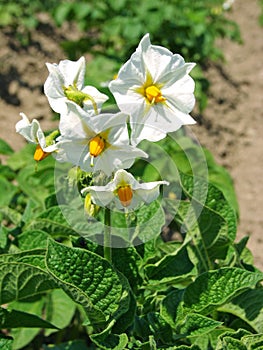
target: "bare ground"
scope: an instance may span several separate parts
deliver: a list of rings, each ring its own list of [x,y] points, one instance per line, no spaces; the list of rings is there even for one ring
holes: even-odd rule
[[[207,147],[214,155],[217,161],[228,169],[233,177],[240,207],[240,222],[238,230],[238,238],[251,234],[249,246],[253,253],[256,265],[263,270],[263,238],[262,234],[263,222],[262,210],[263,206],[263,178],[262,174],[263,156],[262,92],[263,88],[263,28],[259,26],[258,21],[260,10],[257,0],[245,1],[236,0],[229,16],[239,24],[244,45],[235,44],[227,40],[221,40],[218,44],[223,50],[227,62],[223,65],[211,65],[206,73],[212,84],[209,97],[209,104],[202,116],[197,118],[199,123],[191,128],[201,144]],[[44,131],[56,125],[52,120],[52,113],[43,92],[43,85],[47,76],[46,62],[55,62],[67,58],[58,44],[65,38],[65,33],[78,34],[64,28],[56,31],[50,24],[48,19],[44,16],[40,27],[32,36],[31,44],[24,49],[14,37],[13,33],[6,28],[0,34],[0,137],[9,142],[15,150],[19,150],[25,143],[22,137],[15,133],[15,124],[20,118],[18,113],[23,112],[30,118],[36,118],[41,121]]]

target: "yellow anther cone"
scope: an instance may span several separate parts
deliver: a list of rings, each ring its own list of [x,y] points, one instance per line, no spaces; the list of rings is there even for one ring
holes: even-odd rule
[[[123,186],[118,188],[117,193],[120,200],[121,204],[125,207],[129,206],[132,200],[133,195],[131,187],[127,185],[128,186]]]
[[[158,89],[155,85],[151,85],[145,89],[145,92],[146,96],[150,103],[155,103],[164,102],[166,99],[163,97],[161,92],[159,88]]]
[[[101,137],[97,135],[90,141],[89,145],[90,155],[94,157],[96,157],[101,154],[105,147],[105,143],[102,137]]]
[[[44,159],[49,155],[51,154],[48,152],[44,152],[39,144],[36,147],[36,149],[34,155],[34,160],[36,161],[40,161]]]

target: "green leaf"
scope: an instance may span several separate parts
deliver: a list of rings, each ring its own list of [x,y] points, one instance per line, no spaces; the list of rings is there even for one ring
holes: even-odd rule
[[[6,206],[1,208],[0,209],[0,214],[1,214],[8,220],[17,226],[20,224],[21,220],[22,217],[20,213],[14,209],[10,208]]]
[[[261,333],[262,334],[258,334],[244,335],[246,336],[242,337],[242,340],[249,350],[258,349],[258,350],[262,350],[263,348],[263,334]]]
[[[184,298],[184,306],[192,311],[204,314],[208,314],[211,311],[224,304],[245,290],[254,286],[263,279],[263,273],[246,271],[239,268],[230,268],[222,268],[214,271],[210,271],[202,274],[191,284],[185,289]]]
[[[226,199],[221,191],[215,186],[210,183],[208,183],[206,179],[194,177],[181,173],[180,172],[181,183],[183,190],[188,198],[193,199],[197,213],[200,213],[202,208],[204,207],[217,213],[226,220],[227,226],[228,238],[233,242],[236,236],[237,221],[235,212]]]
[[[146,265],[146,272],[149,277],[149,279],[154,281],[158,281],[158,284],[168,282],[177,283],[184,279],[188,276],[194,275],[193,268],[194,270],[194,266],[189,258],[186,245],[178,249],[174,253],[165,255],[161,260],[154,264]]]
[[[52,345],[47,345],[43,344],[43,349],[46,350],[88,350],[91,348],[88,348],[85,341],[83,340],[75,340],[63,343],[62,343],[58,345],[50,344]]]
[[[230,337],[224,337],[222,341],[222,350],[226,349],[229,350],[247,350],[247,347],[241,342],[243,341]]]
[[[14,310],[27,313],[32,314],[39,317],[39,318],[43,316],[44,297],[35,296],[31,298],[24,301],[13,302],[8,306]],[[30,343],[40,331],[41,329],[33,326],[29,328],[22,327],[16,328],[11,328],[11,334],[14,339],[13,349],[19,349]]]
[[[28,313],[21,311],[13,310],[9,311],[5,309],[1,308],[0,309],[0,327],[1,329],[5,328],[17,328],[21,327],[34,328],[57,328],[57,327],[50,323],[40,318],[39,316]]]
[[[51,194],[47,197],[45,199],[45,208],[48,209],[54,206],[57,206],[58,204],[57,198],[57,194],[56,193],[52,193],[54,194]]]
[[[7,142],[0,138],[0,154],[6,155],[10,155],[14,153],[14,151],[11,147]]]
[[[40,209],[35,202],[35,201],[30,198],[26,199],[26,204],[25,208],[23,212],[22,219],[22,221],[25,225],[32,220],[33,216],[34,218],[35,216]]]
[[[156,312],[151,312],[147,314],[147,319],[149,323],[149,327],[151,330],[155,340],[158,342],[160,339],[164,344],[168,344],[172,343],[172,330],[170,325],[163,319],[161,315]]]
[[[1,176],[5,178],[10,181],[12,181],[16,178],[16,174],[11,168],[6,165],[1,164],[1,161],[0,163],[0,176]]]
[[[57,286],[47,273],[41,269],[37,267],[23,263],[13,262],[9,261],[8,263],[2,263],[0,266],[0,304],[9,303],[16,300],[20,300],[28,297],[42,293],[51,289],[57,288]]]
[[[137,252],[134,247],[130,247],[126,248],[112,248],[112,260],[114,267],[124,275],[128,280],[131,287],[135,293],[140,285],[141,285],[143,281],[139,271],[139,266],[141,262],[141,258]]]
[[[113,315],[116,321],[112,328],[112,333],[120,334],[124,332],[133,324],[135,316],[136,310],[136,301],[135,297],[133,293],[129,291],[128,297],[124,295],[123,306],[119,309],[117,314]]]
[[[165,215],[160,203],[156,200],[146,206],[144,206],[136,212],[137,219],[136,230],[136,234],[135,238],[139,238],[141,242],[146,242],[157,237],[160,233],[162,228],[165,223]]]
[[[184,240],[192,239],[196,245],[190,250],[194,251],[197,256],[197,265],[198,271],[202,272],[208,268],[215,259],[224,258],[228,250],[229,245],[231,242],[228,236],[228,226],[226,220],[220,215],[211,209],[204,207],[197,212],[195,210],[195,204],[188,201],[166,200],[167,207],[169,212],[174,215],[174,219],[178,226],[180,225],[184,232],[187,232],[187,238]]]
[[[170,348],[170,350],[201,350],[201,348],[197,345],[194,344],[190,346],[185,345],[177,346],[173,348]]]
[[[230,302],[218,308],[218,310],[226,313],[230,313],[240,318],[249,324],[255,331],[259,333],[263,333],[263,289],[250,289],[241,294]]]
[[[205,333],[209,333],[222,324],[222,322],[217,321],[199,314],[191,313],[187,314],[187,315],[184,323],[180,330],[181,333],[188,337],[199,336]]]
[[[52,207],[38,215],[37,217],[30,222],[26,228],[28,230],[41,230],[45,232],[48,232],[50,236],[51,235],[55,237],[67,237],[70,235],[75,233],[71,227],[66,220],[61,211],[60,207],[56,206],[57,207]]]
[[[239,210],[239,208],[237,199],[233,182],[233,180],[230,175],[226,168],[216,163],[213,156],[210,151],[206,150],[208,149],[203,149],[203,150],[205,154],[208,166],[209,180],[209,181],[222,191],[227,201],[235,211],[238,216]]]
[[[76,302],[82,305],[86,311],[89,318],[94,324],[100,323],[104,323],[107,318],[119,309],[120,301],[123,296],[123,288],[122,283],[118,274],[106,260],[99,256],[91,252],[77,248],[70,248],[50,240],[48,246],[46,261],[48,270],[68,295]]]
[[[18,174],[17,178],[18,184],[24,193],[32,200],[41,207],[44,208],[44,203],[45,199],[50,193],[54,191],[54,165],[52,161],[52,164],[46,164],[41,166],[38,163],[38,170],[32,164],[22,169]]]
[[[5,226],[0,226],[0,253],[1,251],[1,250],[5,250],[6,246],[7,246],[8,238],[9,231],[8,230]]]
[[[180,304],[182,303],[184,290],[172,290],[162,301],[160,311],[161,315],[167,323],[169,323],[175,330],[177,326],[177,324],[181,319],[180,314]]]
[[[45,249],[47,246],[47,241],[49,237],[49,236],[46,232],[39,230],[27,230],[18,235],[17,240],[18,247],[22,250],[41,249]]]
[[[2,334],[0,334],[0,349],[3,350],[12,350],[13,339],[10,337],[5,336]]]
[[[124,333],[120,334],[113,334],[109,333],[110,329],[111,329],[111,325],[102,332],[97,334],[92,334],[90,337],[93,342],[100,348],[98,349],[107,350],[121,350],[125,349],[128,342],[128,338],[126,334]]]
[[[52,291],[47,295],[46,308],[46,320],[53,324],[58,328],[63,329],[67,327],[70,323],[73,317],[76,310],[76,305],[73,300],[69,298],[69,297],[62,289],[56,289]],[[46,330],[45,335],[47,336],[54,332],[53,330]]]
[[[11,334],[14,339],[12,350],[16,350],[24,348],[27,345],[37,336],[40,331],[40,329],[38,328],[15,328],[11,330]]]
[[[3,263],[9,263],[7,262],[15,263],[13,262],[23,263],[36,266],[42,269],[43,270],[45,270],[45,260],[44,262],[45,254],[46,250],[42,249],[34,249],[32,250],[26,251],[8,254],[4,254],[0,255],[0,262]]]
[[[112,212],[111,225],[111,232],[113,236],[111,241],[114,242],[114,236],[123,240],[130,245],[132,244],[137,245],[155,238],[159,235],[162,228],[165,223],[165,215],[163,210],[158,200],[156,200],[146,206],[143,206],[130,215],[127,219],[133,222],[127,224],[126,216],[124,213],[116,212]],[[120,244],[116,245],[114,246],[120,246]],[[131,219],[131,215],[133,216]]]
[[[216,350],[226,350],[224,349],[234,350],[238,349],[243,350],[248,350],[246,346],[241,339],[252,334],[248,331],[243,329],[239,329],[236,331],[228,331],[224,333],[219,336],[217,346],[216,345]]]
[[[0,176],[0,191],[1,195],[0,200],[0,207],[8,206],[14,196],[17,192],[17,187],[16,187],[10,182],[5,178],[2,176]]]

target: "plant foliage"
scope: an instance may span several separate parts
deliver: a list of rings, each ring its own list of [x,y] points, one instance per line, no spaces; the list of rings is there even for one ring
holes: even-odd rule
[[[238,214],[235,195],[230,178],[226,171],[214,162],[210,153],[205,150],[209,171],[209,177],[206,200],[200,214],[198,194],[194,190],[196,180],[200,189],[204,189],[204,176],[200,170],[198,178],[194,179],[194,160],[190,169],[188,155],[200,152],[200,147],[186,137],[181,129],[176,135],[178,143],[170,141],[162,146],[168,148],[171,154],[175,154],[174,161],[179,170],[179,183],[182,194],[180,201],[173,193],[165,206],[174,217],[160,235],[160,229],[165,223],[165,211],[158,212],[158,220],[151,221],[151,232],[155,231],[153,238],[134,247],[112,249],[112,264],[104,259],[102,247],[80,236],[65,219],[56,200],[53,178],[54,160],[50,157],[39,163],[37,170],[32,163],[32,144],[16,153],[1,139],[1,153],[8,154],[7,164],[0,166],[0,182],[1,200],[0,213],[2,221],[0,234],[1,288],[0,292],[1,300],[0,321],[2,332],[0,336],[1,349],[111,349],[231,349],[260,349],[262,342],[263,293],[261,283],[263,274],[253,266],[252,256],[246,246],[247,238],[235,243]],[[153,164],[143,167],[139,163],[132,170],[147,181]],[[165,159],[157,155],[158,162],[153,165],[159,169],[168,166]],[[169,240],[168,231],[177,233],[178,239]],[[115,225],[124,225],[121,219],[115,219]],[[155,206],[149,206],[149,216],[151,210],[156,214]],[[185,148],[181,155],[179,144]],[[178,190],[178,186],[170,187]]]

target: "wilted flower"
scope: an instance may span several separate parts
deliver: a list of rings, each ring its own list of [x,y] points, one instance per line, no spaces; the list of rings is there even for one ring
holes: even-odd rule
[[[101,93],[93,86],[84,86],[85,70],[86,66],[84,57],[82,57],[77,61],[63,60],[58,64],[54,64],[46,63],[47,67],[49,71],[49,75],[44,85],[44,91],[53,110],[58,113],[65,113],[67,108],[66,101],[72,101],[82,108],[87,111],[91,110],[98,114],[102,104],[108,99],[108,96]]]
[[[114,96],[121,111],[130,115],[130,122],[132,130],[132,140],[133,144],[138,144],[141,140],[146,139],[150,141],[157,141],[165,137],[168,132],[173,132],[185,124],[194,124],[195,122],[189,113],[193,108],[195,102],[194,93],[194,82],[189,73],[195,65],[194,63],[185,63],[184,59],[178,54],[174,54],[166,48],[159,46],[151,45],[149,34],[146,34],[141,41],[137,49],[119,71],[117,78],[110,83],[109,87]]]
[[[54,140],[58,136],[59,132],[57,130],[52,133],[46,138],[40,126],[39,122],[34,118],[31,123],[27,117],[24,113],[20,113],[22,119],[16,123],[16,132],[24,136],[26,140],[37,145],[36,150],[34,154],[34,158],[36,161],[40,161],[47,157],[50,154],[57,150],[57,145]]]
[[[149,204],[157,198],[159,194],[159,189],[160,185],[169,185],[168,181],[159,181],[144,183],[139,183],[131,174],[126,171],[121,169],[116,172],[114,178],[107,185],[103,186],[88,186],[82,190],[82,194],[90,194],[93,202],[97,205],[104,207],[108,205],[112,202],[114,202],[117,208],[122,209],[124,208],[133,209],[139,206],[142,202]]]
[[[133,163],[137,157],[147,157],[147,154],[141,150],[129,144],[129,136],[126,122],[127,116],[123,113],[112,114],[108,113],[96,115],[91,118],[85,111],[77,109],[76,105],[72,103],[68,103],[68,114],[61,117],[60,124],[59,150],[55,157],[59,161],[67,161],[79,166],[83,170],[89,172],[93,172],[101,170],[107,175],[111,175],[114,170],[122,168],[129,168]]]

